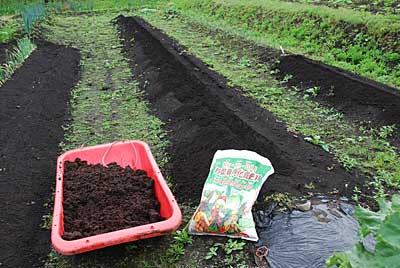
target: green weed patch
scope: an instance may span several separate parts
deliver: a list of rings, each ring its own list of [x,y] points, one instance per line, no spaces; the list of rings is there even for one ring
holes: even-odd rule
[[[399,49],[400,23],[396,17],[373,15],[366,13],[342,9],[337,10],[332,8],[294,3],[286,3],[272,0],[266,1],[210,1],[196,0],[194,1],[180,1],[176,3],[176,7],[192,16],[202,16],[222,26],[230,27],[238,31],[244,32],[248,36],[259,41],[263,44],[277,48],[282,47],[290,52],[304,54],[328,64],[336,66],[396,87],[400,87],[400,53]]]
[[[29,40],[30,39],[26,38],[26,37],[17,41],[17,45],[11,50],[7,56],[6,63],[2,66],[0,66],[0,86],[6,82],[18,68],[22,65],[32,52],[36,49],[36,45]]]

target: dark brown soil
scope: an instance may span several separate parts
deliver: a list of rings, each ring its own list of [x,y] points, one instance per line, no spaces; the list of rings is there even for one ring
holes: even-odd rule
[[[63,203],[64,217],[64,231],[63,238],[67,240],[73,240],[94,235],[161,221],[163,220],[159,213],[160,205],[155,195],[154,186],[154,181],[146,175],[146,172],[142,170],[133,171],[129,166],[122,168],[115,163],[111,163],[106,167],[100,164],[95,165],[91,165],[84,161],[76,158],[75,162],[66,161],[64,175],[64,199]]]
[[[44,266],[40,259],[46,257],[50,250],[50,244],[49,231],[41,228],[42,218],[48,211],[42,206],[51,196],[54,182],[56,158],[59,152],[59,144],[63,139],[63,131],[61,127],[69,115],[69,107],[68,103],[71,89],[77,82],[79,78],[79,63],[80,55],[77,50],[48,43],[41,42],[25,63],[0,89],[0,239],[0,266],[9,268],[40,267]]]
[[[311,60],[299,55],[282,56],[277,67],[280,70],[278,78],[282,79],[289,74],[293,76],[288,82],[288,86],[297,86],[301,91],[316,86],[321,88],[315,99],[323,104],[334,108],[344,114],[344,116],[354,121],[361,122],[369,126],[374,126],[397,125],[397,132],[395,135],[395,144],[399,144],[400,140],[400,91],[363,77],[358,76],[349,72]]]
[[[257,106],[255,102],[243,96],[240,89],[227,87],[225,78],[210,70],[199,60],[184,52],[184,48],[164,34],[150,26],[141,19],[120,16],[117,20],[124,43],[126,53],[136,77],[140,78],[140,85],[145,91],[154,111],[166,124],[171,144],[169,151],[170,160],[169,173],[176,186],[174,190],[178,200],[198,202],[215,151],[219,149],[246,149],[254,151],[270,159],[276,171],[264,185],[259,198],[275,192],[288,192],[298,196],[311,191],[304,186],[312,182],[315,186],[314,192],[328,193],[336,188],[340,195],[350,196],[355,185],[362,187],[364,179],[361,175],[345,171],[330,154],[318,147],[304,141],[303,137],[299,137],[287,132],[285,125],[277,121],[273,114]]]

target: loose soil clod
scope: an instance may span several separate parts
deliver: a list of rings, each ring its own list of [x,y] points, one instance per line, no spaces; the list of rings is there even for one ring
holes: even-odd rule
[[[304,186],[312,182],[315,186],[314,192],[328,193],[336,188],[341,195],[350,196],[355,185],[362,187],[364,177],[346,172],[331,155],[319,148],[304,141],[302,137],[294,137],[282,123],[277,122],[273,114],[259,107],[251,100],[242,96],[239,90],[226,87],[226,79],[207,68],[201,61],[187,54],[181,46],[167,36],[138,18],[128,18],[120,16],[117,20],[124,40],[125,50],[131,60],[130,64],[136,76],[140,79],[142,88],[146,91],[154,112],[165,122],[170,133],[169,138],[171,145],[169,149],[170,161],[169,170],[176,186],[175,192],[178,199],[197,202],[199,197],[215,151],[219,149],[246,149],[254,151],[270,159],[277,172],[265,183],[259,198],[275,192],[289,192],[295,195],[303,195],[310,191]]]
[[[146,175],[146,171],[138,170],[134,171],[129,167],[122,168],[115,163],[111,163],[106,167],[100,164],[93,165],[87,164],[87,162],[76,158],[75,162],[65,162],[64,181],[64,200],[63,204],[64,216],[64,231],[63,238],[66,240],[73,240],[81,238],[161,221],[164,219],[159,215],[160,204],[155,196],[154,187],[154,181]]]

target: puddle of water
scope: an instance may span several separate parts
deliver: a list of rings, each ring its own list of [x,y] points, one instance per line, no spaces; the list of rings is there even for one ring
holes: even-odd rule
[[[257,229],[260,239],[257,245],[267,245],[270,249],[267,260],[271,268],[278,268],[301,267],[308,268],[325,267],[325,261],[333,252],[349,250],[356,244],[357,240],[358,223],[353,215],[354,211],[354,206],[344,201],[332,200],[325,198],[311,200],[311,210],[303,212],[298,210],[287,213],[272,213],[271,207],[264,210],[259,210],[254,213]]]

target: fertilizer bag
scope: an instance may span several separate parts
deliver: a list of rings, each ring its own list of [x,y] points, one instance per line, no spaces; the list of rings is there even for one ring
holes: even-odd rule
[[[264,182],[274,171],[273,167],[268,159],[254,152],[245,150],[218,150],[214,156],[209,173],[204,186],[200,203],[189,224],[189,233],[197,235],[213,235],[226,236],[236,238],[241,238],[257,242],[258,238],[256,231],[251,210],[254,203]]]

